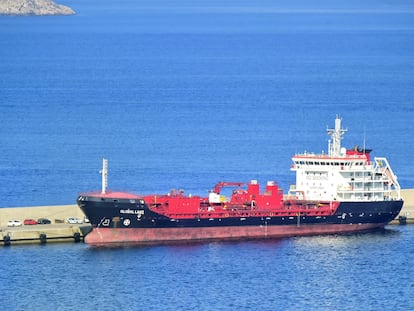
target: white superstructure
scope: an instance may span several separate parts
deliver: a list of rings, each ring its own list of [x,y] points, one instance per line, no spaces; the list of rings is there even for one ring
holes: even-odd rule
[[[347,150],[341,147],[341,141],[346,130],[341,128],[341,119],[336,116],[335,123],[335,128],[327,130],[331,138],[328,143],[328,154],[317,154],[309,153],[297,154],[292,158],[293,162],[291,170],[296,171],[296,187],[292,187],[289,195],[294,195],[302,199],[311,200],[318,200],[359,201],[373,201],[392,200],[392,192],[396,193],[396,199],[400,199],[400,186],[386,158],[382,157],[377,157],[371,162],[369,150],[357,148]]]

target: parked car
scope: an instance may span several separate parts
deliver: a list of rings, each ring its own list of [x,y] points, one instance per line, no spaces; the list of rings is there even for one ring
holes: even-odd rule
[[[45,218],[39,218],[37,222],[39,223],[37,224],[51,224],[51,221],[49,219]]]
[[[67,218],[66,222],[70,224],[82,224],[83,222],[84,221],[75,217],[70,217],[68,218]]]
[[[23,225],[37,225],[38,223],[36,220],[32,219],[25,219],[23,223],[25,224]]]
[[[11,227],[22,226],[22,225],[21,221],[17,220],[9,220],[8,223],[8,227]]]

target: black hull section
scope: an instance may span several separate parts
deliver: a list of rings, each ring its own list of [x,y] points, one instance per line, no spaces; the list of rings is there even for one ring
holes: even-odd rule
[[[256,217],[243,214],[238,217],[208,218],[201,218],[173,219],[156,213],[150,210],[144,203],[137,200],[121,199],[103,199],[99,197],[92,197],[80,196],[78,199],[78,204],[95,228],[190,228],[223,227],[258,226],[314,225],[365,224],[386,224],[393,220],[399,213],[403,204],[403,200],[366,202],[341,202],[335,213],[330,216],[313,216],[295,215],[280,217],[270,215],[266,217]]]

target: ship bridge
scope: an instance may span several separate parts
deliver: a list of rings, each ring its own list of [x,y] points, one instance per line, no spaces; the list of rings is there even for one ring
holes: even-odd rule
[[[346,130],[341,128],[341,120],[338,116],[335,121],[335,128],[327,130],[331,138],[328,142],[328,153],[317,154],[309,153],[297,154],[292,159],[293,163],[291,169],[292,171],[296,171],[296,185],[291,188],[291,192],[301,193],[304,199],[315,200],[366,201],[385,200],[392,199],[392,194],[395,190],[399,200],[400,196],[400,186],[398,182],[397,177],[393,172],[386,158],[381,157],[375,158],[372,163],[370,156],[370,150],[364,149],[357,147],[348,150],[342,147],[340,142]]]

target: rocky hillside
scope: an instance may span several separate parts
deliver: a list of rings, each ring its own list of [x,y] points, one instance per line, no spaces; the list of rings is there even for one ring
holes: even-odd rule
[[[52,0],[0,0],[0,15],[71,15],[76,13],[72,9],[66,6],[57,4]]]

